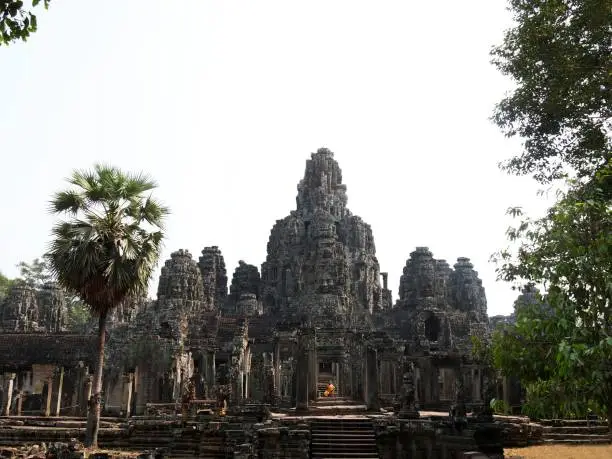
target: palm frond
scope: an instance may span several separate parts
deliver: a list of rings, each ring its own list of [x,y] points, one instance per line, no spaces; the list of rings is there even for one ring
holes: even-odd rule
[[[85,200],[83,195],[74,190],[66,190],[55,194],[49,204],[49,208],[50,212],[55,214],[64,212],[72,214],[77,214],[83,207],[85,203]]]
[[[51,210],[54,214],[65,210],[74,217],[70,220],[57,222],[52,231],[53,238],[46,255],[51,269],[63,287],[77,294],[97,313],[108,312],[129,296],[145,293],[151,276],[157,264],[161,251],[163,236],[163,219],[170,211],[150,196],[144,198],[143,193],[152,190],[157,185],[144,174],[134,175],[126,174],[112,166],[96,164],[93,171],[75,171],[68,182],[79,189],[56,193]],[[144,222],[154,228],[150,231],[140,226]]]

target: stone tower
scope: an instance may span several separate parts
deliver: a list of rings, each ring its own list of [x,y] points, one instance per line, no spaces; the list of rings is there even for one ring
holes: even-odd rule
[[[159,281],[157,306],[162,335],[178,340],[183,341],[187,335],[190,317],[198,317],[198,313],[205,309],[203,286],[200,270],[189,251],[182,249],[171,254],[171,258],[167,260],[161,270]]]
[[[263,287],[261,293],[265,312],[288,317],[307,317],[321,325],[340,327],[367,324],[370,312],[381,309],[384,295],[380,283],[380,274],[371,227],[360,218],[351,214],[347,207],[346,185],[342,184],[342,172],[331,151],[322,147],[307,160],[304,177],[297,186],[296,210],[282,220],[278,220],[272,229],[267,247],[267,257],[262,266],[261,274]]]

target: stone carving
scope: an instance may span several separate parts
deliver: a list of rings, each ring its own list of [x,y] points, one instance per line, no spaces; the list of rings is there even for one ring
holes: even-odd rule
[[[484,287],[468,258],[458,258],[452,269],[446,261],[435,259],[428,247],[416,247],[407,261],[400,280],[399,299],[394,306],[386,272],[381,273],[371,227],[347,208],[347,191],[340,168],[331,151],[322,147],[307,160],[304,175],[297,187],[296,208],[273,225],[268,241],[266,259],[259,269],[241,260],[234,271],[229,289],[225,261],[218,246],[204,247],[197,263],[186,249],[173,252],[162,268],[155,302],[142,299],[126,301],[110,319],[109,366],[130,366],[113,370],[114,375],[137,369],[141,386],[134,390],[143,402],[180,401],[182,385],[196,370],[198,393],[218,394],[220,404],[242,404],[249,400],[297,404],[306,407],[317,395],[320,378],[339,378],[338,387],[345,397],[366,398],[369,405],[387,396],[391,407],[400,399],[403,416],[418,416],[417,406],[446,410],[453,401],[452,378],[438,378],[466,365],[477,374],[478,365],[470,360],[470,334],[486,334],[488,325]],[[38,292],[24,285],[16,285],[0,308],[0,332],[59,332],[64,328],[65,304],[60,290],[50,284]],[[413,362],[404,374],[395,370],[408,362]],[[268,355],[264,368],[258,359],[264,354]],[[376,382],[389,393],[378,393]]]
[[[199,313],[204,310],[204,297],[202,280],[199,268],[188,251],[182,249],[172,253],[170,258],[161,269],[158,291],[157,309],[161,331],[164,335],[176,339],[185,340],[189,318],[193,317],[197,318]]]
[[[350,323],[366,326],[368,313],[382,309],[383,295],[380,283],[380,269],[375,254],[374,241],[371,228],[358,217],[351,214],[347,207],[346,187],[342,182],[342,172],[331,151],[321,148],[307,161],[305,175],[298,185],[297,208],[282,220],[278,220],[271,231],[266,260],[262,267],[264,312],[279,313],[286,315],[307,314],[316,324],[328,321],[336,316],[344,316]]]
[[[38,307],[35,289],[21,282],[19,282],[12,286],[2,308],[0,319],[3,329],[7,331],[21,331],[25,332],[32,331],[38,328]]]
[[[487,305],[482,282],[478,277],[478,273],[473,270],[473,265],[468,258],[460,257],[454,267],[454,271],[451,276],[452,288],[452,292],[454,301],[453,303],[456,309],[473,314],[475,319],[481,321],[486,320],[487,316],[486,311]]]
[[[37,298],[39,310],[39,323],[47,332],[59,332],[65,330],[66,322],[66,304],[63,291],[56,283],[45,283],[37,293]]]
[[[234,272],[230,289],[230,293],[226,302],[225,311],[230,314],[242,313],[246,315],[254,315],[260,312],[260,308],[258,302],[260,301],[261,281],[259,271],[256,266],[248,264],[241,260],[238,266]]]
[[[225,263],[222,253],[216,245],[211,247],[205,247],[202,251],[202,255],[199,259],[198,265],[201,273],[203,288],[203,300],[208,310],[217,310],[225,303],[227,296],[227,286],[228,280]]]
[[[411,362],[407,364],[406,371],[403,376],[403,380],[400,411],[399,413],[399,417],[405,419],[420,417],[416,403],[415,389],[414,364]]]

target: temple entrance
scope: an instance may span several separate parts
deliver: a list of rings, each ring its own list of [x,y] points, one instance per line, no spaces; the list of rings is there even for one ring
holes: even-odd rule
[[[332,362],[328,361],[320,361],[319,364],[319,373],[325,373],[332,374]]]

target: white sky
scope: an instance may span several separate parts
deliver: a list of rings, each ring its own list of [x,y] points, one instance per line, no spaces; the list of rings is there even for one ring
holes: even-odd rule
[[[507,285],[497,282],[489,254],[505,245],[506,208],[515,204],[540,213],[546,203],[534,193],[539,188],[532,179],[506,176],[496,164],[519,150],[519,142],[506,139],[489,120],[494,105],[512,85],[489,62],[488,51],[512,22],[503,0],[439,1],[238,1],[53,0],[48,12],[39,11],[39,30],[28,42],[0,48],[0,195],[2,199],[0,233],[0,271],[12,278],[17,275],[16,263],[40,256],[45,250],[53,220],[46,212],[47,202],[73,168],[88,168],[95,162],[107,162],[127,170],[148,172],[159,182],[158,197],[171,207],[164,261],[174,249],[187,248],[197,259],[203,246],[218,245],[223,252],[230,277],[240,258],[259,267],[265,258],[266,245],[272,224],[295,208],[296,187],[310,154],[323,146],[331,148],[341,166],[352,212],[372,225],[382,272],[387,270],[395,301],[401,270],[414,247],[424,245],[452,264],[460,255],[471,258],[486,287],[490,314],[509,313],[516,295]]]

